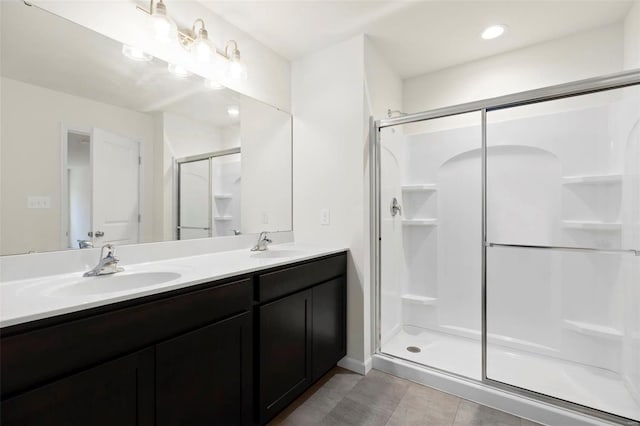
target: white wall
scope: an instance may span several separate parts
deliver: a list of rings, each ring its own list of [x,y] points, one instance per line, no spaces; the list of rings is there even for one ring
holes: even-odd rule
[[[38,251],[60,250],[62,162],[50,160],[61,158],[61,124],[86,128],[97,127],[134,138],[142,141],[143,173],[143,194],[142,205],[143,212],[150,212],[152,207],[152,193],[144,188],[152,188],[153,174],[152,162],[154,146],[154,133],[152,116],[12,80],[2,77],[1,135],[2,162],[1,166],[2,184],[0,191],[2,195],[1,224],[3,231],[0,253],[5,254],[21,253],[33,250]],[[51,209],[27,209],[26,195],[51,195]],[[141,235],[143,241],[150,241],[153,225],[151,220],[143,220]]]
[[[363,184],[366,178],[365,166],[367,158],[363,121],[364,109],[364,36],[358,36],[295,60],[292,65],[292,81],[294,125],[294,228],[297,241],[308,243],[342,245],[351,248],[348,263],[347,358],[349,363],[342,365],[364,371],[365,353],[365,326],[371,318],[365,310],[365,296],[368,292],[368,284],[364,279],[368,249],[363,243],[368,230],[362,220],[366,210]],[[330,209],[330,225],[320,225],[320,211],[325,208]]]
[[[185,50],[176,44],[166,45],[156,42],[151,36],[148,15],[136,10],[136,4],[146,8],[150,5],[148,1],[82,1],[36,0],[31,3],[121,42],[138,46],[153,55],[168,62],[182,64],[198,75],[215,79],[232,89],[290,112],[291,95],[290,90],[290,63],[254,38],[233,26],[204,6],[194,1],[172,1],[167,3],[167,10],[171,17],[175,19],[180,28],[191,28],[193,21],[198,18],[204,19],[210,40],[222,51],[227,40],[235,39],[238,43],[242,59],[247,64],[248,79],[242,82],[230,81],[225,77],[225,67],[218,63],[211,65],[196,64]]]
[[[628,13],[624,21],[624,69],[631,69],[640,68],[640,1],[636,1]]]
[[[292,229],[292,153],[291,118],[289,114],[266,106],[252,99],[243,98],[240,103],[240,138],[242,147],[241,164],[241,228],[244,233],[286,231]]]
[[[404,85],[404,112],[413,113],[451,105],[494,97],[621,71],[623,67],[623,28],[621,24],[617,24],[490,57],[405,80]]]

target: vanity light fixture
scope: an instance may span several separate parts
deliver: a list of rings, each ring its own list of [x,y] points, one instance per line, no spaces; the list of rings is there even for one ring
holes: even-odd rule
[[[228,105],[227,108],[227,112],[230,117],[238,117],[240,113],[239,106],[235,105]]]
[[[134,61],[141,62],[148,62],[152,60],[153,56],[145,52],[141,49],[129,45],[123,44],[122,50],[122,54],[126,57]]]
[[[224,86],[215,80],[210,79],[206,79],[208,80],[205,80],[205,85],[208,89],[213,90],[221,90],[225,88],[225,86]]]
[[[180,78],[184,78],[190,75],[190,72],[185,68],[177,64],[169,64],[168,67],[169,72],[173,74],[175,76]]]
[[[162,0],[150,0],[149,11],[139,6],[136,8],[151,16],[153,23],[156,39],[163,41],[173,41],[176,37],[182,47],[191,52],[197,61],[206,64],[212,63],[217,54],[228,61],[226,74],[230,79],[239,80],[245,80],[247,76],[246,66],[241,60],[237,42],[233,40],[228,41],[223,52],[218,50],[209,39],[204,20],[200,18],[196,19],[190,29],[178,30],[174,21],[167,15],[167,7]]]
[[[495,24],[497,25],[492,25],[488,27],[482,32],[481,37],[486,40],[494,39],[499,37],[504,34],[508,26],[500,24]]]

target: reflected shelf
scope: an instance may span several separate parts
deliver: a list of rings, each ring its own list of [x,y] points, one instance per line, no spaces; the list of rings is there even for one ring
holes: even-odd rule
[[[233,219],[233,217],[231,216],[218,216],[214,217],[214,220],[219,221],[229,221]]]
[[[219,194],[214,194],[214,199],[230,199],[232,198],[232,194],[228,193],[221,193]]]
[[[402,300],[411,303],[422,305],[434,305],[436,304],[438,299],[436,298],[430,297],[411,294],[405,294],[401,296]]]
[[[585,230],[602,231],[621,231],[623,225],[619,222],[606,222],[596,221],[574,220],[563,220],[562,222],[564,227],[568,228]]]
[[[602,175],[592,175],[570,176],[563,177],[562,181],[564,185],[577,184],[613,184],[622,182],[622,174],[604,174]]]
[[[403,219],[402,222],[403,226],[413,226],[432,227],[437,226],[438,222],[438,220],[434,218],[430,218],[426,219]]]
[[[425,192],[436,191],[438,186],[434,183],[428,183],[426,184],[417,184],[405,185],[401,185],[401,190],[404,192]]]

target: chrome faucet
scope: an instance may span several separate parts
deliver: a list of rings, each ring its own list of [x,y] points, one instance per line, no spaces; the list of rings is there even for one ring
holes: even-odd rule
[[[115,255],[115,246],[111,244],[106,244],[101,248],[100,257],[98,263],[94,268],[88,271],[83,274],[84,277],[88,277],[112,274],[123,271],[125,269],[117,266],[119,259]],[[108,251],[104,256],[105,249]]]
[[[268,247],[266,246],[270,243],[272,243],[272,240],[267,237],[267,233],[268,232],[264,231],[260,233],[257,244],[250,250],[253,251],[266,251]]]

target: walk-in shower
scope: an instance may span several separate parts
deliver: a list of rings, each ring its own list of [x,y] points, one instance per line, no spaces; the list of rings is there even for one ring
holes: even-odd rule
[[[402,365],[416,365],[491,392],[503,392],[607,420],[633,424],[640,419],[640,72],[629,72],[453,107],[381,120],[374,125],[374,221],[376,301],[376,356],[402,376]]]

